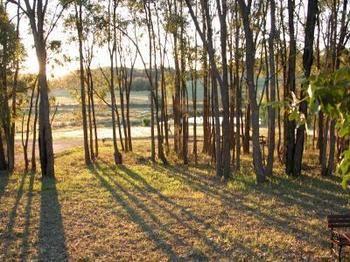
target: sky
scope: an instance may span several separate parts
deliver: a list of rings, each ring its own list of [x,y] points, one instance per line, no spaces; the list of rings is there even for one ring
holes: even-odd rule
[[[76,32],[68,31],[63,25],[64,18],[61,18],[60,22],[51,33],[48,42],[55,40],[61,41],[61,52],[57,54],[48,53],[49,58],[49,63],[47,68],[48,78],[53,78],[60,77],[70,72],[70,71],[79,69],[78,52],[78,44],[74,41],[70,41],[72,34],[76,34]],[[34,46],[34,42],[28,19],[24,16],[22,16],[20,27],[20,35],[21,41],[25,48],[27,54],[25,60],[22,65],[22,72],[29,73],[34,73],[38,72],[38,63]],[[95,55],[92,64],[92,68],[96,68],[109,66],[110,62],[107,47],[101,47],[99,48],[95,48]],[[146,39],[140,39],[140,49],[144,57],[148,57],[148,49]],[[9,4],[7,7],[10,19],[15,17],[17,10],[17,6],[13,4]],[[135,67],[140,69],[144,68],[142,61],[139,57],[136,61]],[[50,0],[51,9],[56,7],[56,0]],[[59,65],[53,61],[56,59],[62,61],[64,65]],[[64,61],[63,57],[64,55],[70,58],[70,62],[63,62]],[[125,41],[124,45],[132,45],[129,41]]]

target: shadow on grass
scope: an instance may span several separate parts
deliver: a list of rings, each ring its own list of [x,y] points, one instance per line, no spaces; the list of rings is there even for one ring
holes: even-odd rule
[[[4,236],[5,236],[3,246],[3,251],[4,257],[7,257],[9,248],[11,244],[11,242],[17,237],[14,235],[13,228],[14,228],[17,216],[18,208],[24,192],[24,187],[26,176],[28,174],[23,174],[21,178],[19,187],[16,195],[15,202],[11,210],[9,215],[9,219],[5,229]]]
[[[230,243],[241,250],[246,254],[250,256],[256,256],[255,252],[243,245],[239,240],[230,238],[230,236],[216,228],[209,222],[195,214],[186,207],[179,204],[174,200],[166,196],[160,191],[147,182],[142,176],[125,166],[116,167],[103,160],[103,165],[96,164],[95,169],[91,170],[99,179],[101,183],[105,186],[126,210],[134,222],[141,226],[142,230],[150,237],[153,242],[167,254],[170,260],[176,258],[173,248],[177,248],[181,245],[186,249],[190,249],[192,253],[179,257],[179,259],[191,259],[203,261],[208,259],[206,252],[210,250],[211,257],[214,254],[219,257],[229,257],[231,253],[230,247],[216,241],[219,239],[229,239]],[[205,252],[193,246],[194,239],[207,247]],[[168,243],[164,243],[164,239],[168,239]],[[146,223],[150,219],[153,223]],[[135,208],[130,207],[131,202]],[[154,238],[155,232],[158,237]]]
[[[340,186],[340,179],[336,177],[327,178],[306,176],[295,179],[283,176],[275,176],[270,183],[258,186],[250,181],[243,179],[239,182],[243,183],[248,196],[252,193],[257,197],[244,201],[244,197],[237,195],[234,189],[229,189],[226,185],[219,182],[214,178],[209,178],[197,173],[188,171],[187,167],[175,166],[152,165],[155,170],[162,173],[169,172],[171,176],[186,184],[193,189],[220,200],[230,208],[235,209],[243,214],[256,217],[267,227],[272,226],[285,233],[294,235],[298,239],[307,239],[316,241],[322,246],[327,247],[328,243],[325,237],[326,232],[326,221],[324,229],[314,225],[309,225],[304,229],[299,228],[295,225],[301,224],[303,218],[307,221],[315,218],[321,220],[325,220],[327,214],[334,213],[342,213],[347,211],[348,200],[344,195]],[[280,206],[284,206],[285,208],[273,211],[263,204],[263,199],[277,199]],[[302,211],[301,215],[290,214],[288,211],[291,206],[296,206]],[[250,205],[246,205],[248,200]]]
[[[120,168],[124,173],[118,174],[131,185],[141,194],[148,198],[152,202],[154,206],[158,206],[161,212],[166,213],[177,220],[177,222],[186,228],[197,238],[203,241],[209,249],[223,256],[230,256],[230,253],[217,243],[198,230],[202,227],[221,239],[228,239],[235,247],[239,247],[239,249],[244,251],[246,255],[252,256],[257,254],[236,240],[231,238],[228,234],[218,229],[210,223],[185,207],[179,204],[174,200],[166,196],[159,190],[154,187],[144,179],[141,175],[125,166],[120,166]],[[134,181],[141,182],[143,188],[137,185]],[[181,216],[177,215],[175,211],[181,214]],[[154,194],[158,199],[154,198]]]
[[[0,172],[0,201],[1,199],[4,194],[9,181],[9,174],[7,172],[1,171]]]
[[[122,206],[129,216],[131,220],[141,228],[146,234],[156,245],[160,249],[168,256],[170,260],[177,260],[177,255],[173,250],[171,245],[158,234],[150,224],[146,222],[146,221],[140,213],[130,205],[127,199],[131,197],[131,195],[125,195],[126,191],[121,191],[122,188],[120,186],[116,188],[117,185],[111,185],[105,177],[98,172],[100,168],[96,168],[91,167],[90,170],[96,177],[99,181],[102,186],[108,191],[118,204]]]
[[[33,190],[35,174],[34,172],[30,173],[29,182],[28,194],[25,209],[25,215],[24,213],[25,219],[23,238],[21,248],[21,260],[23,261],[27,261],[28,252],[29,248],[29,240],[30,230],[29,232],[30,227],[31,217],[31,213],[33,197]]]
[[[65,261],[69,259],[65,241],[65,237],[62,218],[61,211],[61,207],[58,199],[58,195],[56,187],[56,180],[51,178],[42,178],[41,195],[40,225],[39,232],[39,261]]]

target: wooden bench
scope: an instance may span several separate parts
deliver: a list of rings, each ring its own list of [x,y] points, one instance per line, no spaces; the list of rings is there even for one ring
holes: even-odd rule
[[[346,231],[346,229],[350,228],[350,214],[345,214],[347,215],[329,215],[327,216],[328,226],[331,232],[331,249],[337,256],[338,254],[338,260],[341,261],[341,254],[343,247],[348,246],[350,246],[350,231]],[[338,248],[338,252],[336,251],[335,246],[339,247]]]

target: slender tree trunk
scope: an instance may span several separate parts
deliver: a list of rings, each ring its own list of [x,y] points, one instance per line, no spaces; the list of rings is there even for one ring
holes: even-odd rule
[[[245,108],[245,122],[244,126],[243,145],[243,153],[245,154],[249,154],[250,148],[250,134],[251,116],[251,106],[249,102],[248,102]],[[246,89],[247,91],[247,101],[249,101],[249,98],[248,85]]]
[[[240,67],[239,62],[240,64],[240,53],[239,49],[240,43],[239,33],[240,35],[239,18],[239,14],[238,5],[236,2],[235,9],[236,34],[235,41],[235,59],[236,57],[235,66],[235,74],[234,79],[236,92],[236,111],[235,109],[236,117],[236,139],[235,137],[236,143],[236,162],[235,167],[238,172],[240,169],[240,163],[241,145],[241,141],[240,130],[241,126],[240,122],[241,116],[241,105],[242,107],[241,98],[241,92],[240,79],[239,73]]]
[[[89,139],[90,153],[90,157],[91,161],[94,161],[96,158],[94,150],[94,140],[93,121],[92,108],[91,95],[93,95],[91,89],[92,88],[91,85],[89,74],[89,70],[91,70],[87,68],[86,71],[86,77],[87,93],[87,97],[88,105],[87,103],[88,113],[88,120],[89,126],[88,124],[89,132]]]
[[[311,73],[311,69],[313,62],[313,49],[314,35],[318,5],[318,0],[308,0],[308,11],[305,32],[305,44],[304,48],[303,61],[304,76],[307,80]],[[301,175],[302,162],[304,147],[305,129],[305,125],[300,125],[297,130],[296,139],[295,149],[294,154],[294,168],[293,173],[295,177]],[[307,101],[302,101],[300,105],[300,112],[307,116]],[[301,100],[305,97],[304,87],[301,90]]]
[[[288,70],[287,77],[287,84],[285,94],[285,99],[292,99],[291,92],[295,93],[295,78],[296,56],[296,43],[294,29],[294,22],[295,0],[288,0],[288,20],[290,41],[289,44]],[[294,175],[294,163],[295,141],[295,128],[296,126],[295,121],[289,121],[287,113],[285,116],[285,127],[286,151],[286,157],[285,161],[286,167],[286,173],[289,175]]]
[[[19,57],[17,57],[15,61],[15,71],[13,80],[12,101],[12,108],[11,117],[12,119],[11,124],[11,128],[10,135],[11,133],[10,141],[9,145],[11,149],[10,151],[9,162],[9,170],[13,172],[15,165],[15,141],[16,121],[13,120],[16,118],[17,110],[17,98],[18,80],[20,65]],[[19,32],[20,28],[20,23],[21,17],[20,12],[20,8],[18,5],[17,9],[17,13],[16,34],[16,38],[19,42],[20,40]]]
[[[250,27],[250,23],[249,18],[250,11],[249,9],[243,0],[238,1],[240,7],[243,20],[243,25],[245,33],[246,39],[246,69],[247,81],[249,97],[249,102],[251,106],[252,130],[253,157],[253,162],[257,180],[258,183],[263,183],[265,180],[265,172],[262,161],[262,156],[260,147],[259,134],[259,109],[256,98],[256,89],[254,83],[254,75],[255,53],[255,49],[254,45],[253,34]]]
[[[118,148],[117,142],[116,121],[116,109],[117,111],[115,94],[114,79],[114,66],[113,62],[114,58],[113,57],[113,52],[110,57],[110,61],[111,65],[110,69],[111,71],[110,91],[111,99],[111,106],[113,134],[113,140],[114,156],[114,160],[116,165],[122,164],[122,158]]]
[[[30,99],[28,117],[27,116],[26,127],[26,133],[25,140],[23,140],[23,136],[24,132],[23,127],[23,123],[24,121],[22,123],[22,142],[24,157],[25,168],[25,172],[27,172],[29,168],[28,148],[29,137],[30,131],[30,125],[32,113],[34,97],[35,97],[35,93],[37,82],[36,84],[37,79],[34,84],[33,87]],[[24,116],[23,115],[23,120],[24,120]]]
[[[4,145],[3,140],[3,135],[0,127],[0,171],[4,171],[7,170],[7,165],[5,157]]]
[[[39,151],[41,167],[41,171],[43,176],[54,177],[55,172],[54,167],[54,162],[53,143],[51,126],[50,119],[50,108],[48,94],[47,71],[46,73],[47,59],[46,45],[44,37],[43,21],[43,17],[40,18],[41,22],[38,22],[38,27],[36,26],[34,17],[30,17],[31,25],[34,37],[36,51],[39,63],[39,68],[38,81],[40,89],[39,117]],[[38,0],[37,6],[38,10],[42,10],[42,1]]]
[[[185,50],[186,46],[185,45],[184,30],[184,26],[182,23],[180,30],[180,69],[181,79],[180,83],[181,85],[181,110],[182,128],[181,126],[182,134],[182,156],[183,162],[186,166],[188,163],[188,113],[186,105],[187,103],[188,98],[187,93],[187,88],[185,76],[186,74],[186,61]],[[184,1],[180,0],[180,15],[183,16],[183,2]]]
[[[32,172],[36,172],[36,145],[37,129],[38,113],[38,109],[40,90],[40,86],[38,86],[37,89],[36,99],[35,104],[35,108],[33,125],[33,129],[32,146],[31,165],[31,170]]]
[[[92,114],[93,130],[94,134],[95,158],[99,157],[98,156],[99,150],[98,140],[97,125],[95,107],[94,94],[93,89],[94,91],[94,84],[91,72],[91,70],[89,71],[90,85],[90,96],[91,104]]]
[[[230,122],[229,118],[230,114],[229,90],[228,77],[227,49],[227,25],[226,21],[227,11],[227,0],[217,0],[217,7],[219,12],[220,28],[221,52],[222,62],[223,80],[223,84],[220,88],[223,111],[222,132],[222,162],[223,176],[227,179],[230,175],[230,159],[231,161],[230,152],[230,147],[231,143],[230,134]]]
[[[335,161],[335,145],[336,141],[335,128],[336,122],[335,120],[331,120],[330,124],[330,128],[329,147],[329,153],[327,171],[327,176],[328,176],[332,175],[334,171]]]
[[[269,65],[270,69],[269,70],[270,74],[269,78],[270,78],[269,82],[270,84],[269,93],[270,103],[274,103],[276,99],[276,93],[275,95],[276,85],[276,76],[274,50],[274,46],[276,31],[276,17],[275,13],[276,5],[275,0],[270,0],[270,8],[271,12],[270,16],[271,20],[271,28],[269,40]],[[274,156],[275,148],[275,125],[276,111],[274,107],[270,105],[268,108],[268,113],[269,117],[268,122],[268,154],[266,170],[266,175],[272,175],[273,169]]]
[[[78,7],[76,3],[75,6],[75,11],[76,27],[78,36],[79,48],[80,71],[80,92],[81,98],[83,129],[83,134],[84,156],[86,166],[91,164],[90,153],[88,138],[88,129],[86,107],[86,100],[85,79],[84,68],[83,45],[82,40],[83,42],[83,34],[82,7],[82,3],[80,2]]]
[[[323,176],[327,176],[328,172],[327,171],[327,149],[328,139],[329,123],[329,119],[327,116],[324,126],[324,132],[323,137],[325,138],[322,143],[321,145],[322,147],[322,155],[320,156],[321,160],[321,175]]]

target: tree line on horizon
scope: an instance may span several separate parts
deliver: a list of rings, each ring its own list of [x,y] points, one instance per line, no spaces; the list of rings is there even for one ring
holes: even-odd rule
[[[134,86],[135,63],[138,58],[143,66],[144,77],[148,80],[151,115],[150,119],[151,135],[150,144],[151,160],[168,164],[168,154],[175,154],[186,165],[192,161],[197,164],[199,151],[210,156],[218,177],[227,179],[241,169],[241,154],[251,154],[257,183],[262,183],[273,174],[274,163],[278,160],[284,164],[287,175],[297,177],[301,175],[307,140],[306,123],[313,128],[312,145],[318,152],[322,175],[329,176],[333,174],[336,166],[349,144],[348,138],[341,135],[337,129],[337,119],[321,110],[311,115],[307,101],[310,79],[314,76],[333,73],[342,68],[350,66],[349,55],[350,21],[348,0],[310,0],[306,1],[290,0],[286,1],[230,0],[110,0],[102,2],[95,0],[61,0],[56,3],[46,0],[2,0],[0,6],[0,42],[1,46],[0,83],[1,118],[0,129],[0,170],[13,171],[15,166],[15,142],[16,120],[20,114],[20,107],[26,103],[30,112],[23,117],[22,130],[26,135],[23,144],[26,152],[28,147],[29,131],[33,129],[32,170],[36,170],[35,159],[35,142],[38,138],[41,171],[43,176],[54,176],[54,160],[51,124],[53,111],[50,107],[47,68],[49,61],[48,53],[52,54],[59,53],[62,44],[75,44],[78,48],[79,70],[75,72],[75,80],[79,87],[79,97],[82,118],[84,157],[86,165],[92,164],[98,157],[99,145],[95,105],[97,100],[109,106],[113,133],[113,158],[116,165],[123,163],[123,152],[133,151],[132,128],[130,118],[130,93]],[[19,27],[30,26],[40,70],[37,75],[25,78],[20,72],[24,53]],[[97,48],[105,48],[108,52],[109,67],[92,68]],[[54,39],[54,28],[59,25],[66,28],[70,43],[63,43]],[[266,142],[262,141],[259,121],[262,111],[266,111],[268,132]],[[203,117],[203,141],[201,149],[197,133],[199,126],[196,119],[199,114]],[[10,6],[18,8],[14,19],[10,19],[6,9]],[[265,162],[262,151],[262,142],[267,144],[267,156]],[[199,102],[198,83],[202,85],[203,97]],[[293,107],[298,109],[299,122],[293,114]],[[173,120],[173,134],[170,134],[170,119]],[[189,116],[194,116],[193,127],[189,123]],[[25,156],[26,168],[29,169],[29,157]],[[189,128],[193,128],[193,137],[190,141]],[[263,79],[262,90],[257,88]],[[149,52],[143,52],[145,43]]]

